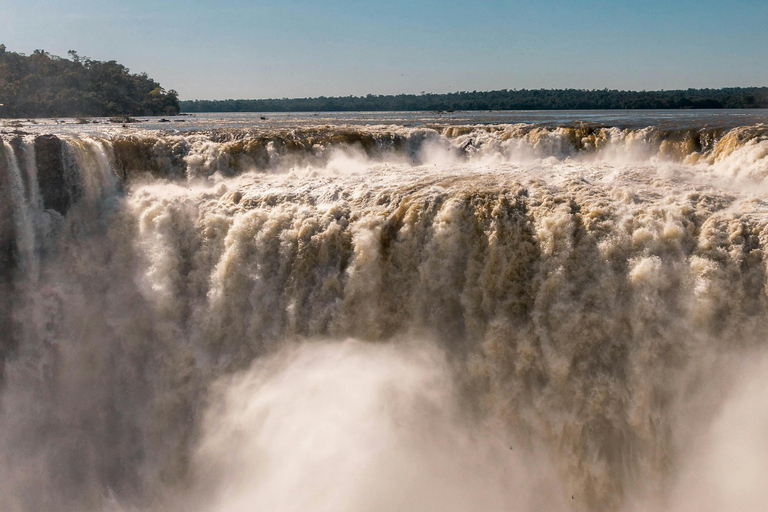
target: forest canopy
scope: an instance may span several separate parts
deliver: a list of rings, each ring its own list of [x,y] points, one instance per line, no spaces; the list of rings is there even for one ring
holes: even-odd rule
[[[69,52],[70,59],[61,58],[38,49],[29,55],[7,51],[4,45],[0,44],[0,105],[0,117],[53,117],[141,115],[173,115],[179,112],[178,94],[173,90],[167,91],[145,73],[131,74],[129,69],[115,61],[99,61],[80,56],[74,51]]]
[[[619,109],[768,108],[768,87],[700,89],[657,91],[586,90],[574,89],[504,90],[482,92],[475,91],[443,94],[423,94],[379,95],[286,99],[240,100],[206,100],[182,101],[180,105],[183,112],[280,112],[357,111],[438,111],[461,110],[552,110]]]

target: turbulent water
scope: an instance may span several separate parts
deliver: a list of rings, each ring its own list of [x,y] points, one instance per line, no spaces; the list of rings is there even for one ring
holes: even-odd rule
[[[516,124],[498,118],[450,120],[433,116],[256,120],[188,121],[184,130],[20,123],[6,126],[0,156],[0,509],[11,512],[190,511],[194,512],[299,511],[764,511],[763,487],[768,478],[768,268],[768,127],[758,114],[705,117],[678,112],[677,117],[577,119],[551,113]]]

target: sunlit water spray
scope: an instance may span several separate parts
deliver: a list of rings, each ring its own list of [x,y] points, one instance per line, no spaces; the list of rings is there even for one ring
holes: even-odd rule
[[[248,370],[218,383],[213,394],[214,406],[206,413],[201,441],[194,454],[193,500],[183,504],[182,509],[235,512],[266,509],[278,511],[357,511],[424,510],[428,511],[501,510],[528,510],[533,501],[552,507],[561,503],[564,497],[546,493],[546,480],[534,458],[521,447],[510,446],[504,429],[480,425],[461,409],[447,362],[435,347],[427,343],[375,345],[350,340],[302,344],[258,363]]]

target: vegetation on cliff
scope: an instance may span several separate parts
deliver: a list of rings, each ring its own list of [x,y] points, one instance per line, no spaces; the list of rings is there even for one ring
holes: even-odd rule
[[[280,112],[303,111],[376,111],[495,110],[554,110],[587,109],[675,109],[698,108],[768,108],[768,87],[747,88],[697,89],[657,91],[581,90],[576,89],[504,90],[481,92],[476,91],[441,94],[423,94],[379,95],[285,99],[245,100],[206,100],[182,101],[180,105],[183,112]]]
[[[155,81],[144,74],[132,74],[128,68],[114,61],[103,62],[81,57],[74,51],[69,52],[70,59],[60,58],[39,49],[29,55],[7,51],[6,47],[0,44],[0,105],[0,117],[108,116],[129,115],[172,115],[179,112],[178,94],[174,90],[166,91]]]

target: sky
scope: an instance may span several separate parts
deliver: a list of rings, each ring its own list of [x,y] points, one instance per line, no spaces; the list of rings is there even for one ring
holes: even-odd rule
[[[66,58],[69,49],[96,60],[115,60],[137,72],[146,72],[167,89],[177,89],[181,99],[268,98],[387,94],[533,88],[562,88],[647,90],[768,85],[768,0],[685,0],[603,1],[577,0],[441,1],[393,0],[374,2],[337,0],[268,2],[252,0],[0,0],[0,42],[9,50],[28,54],[39,48]]]

